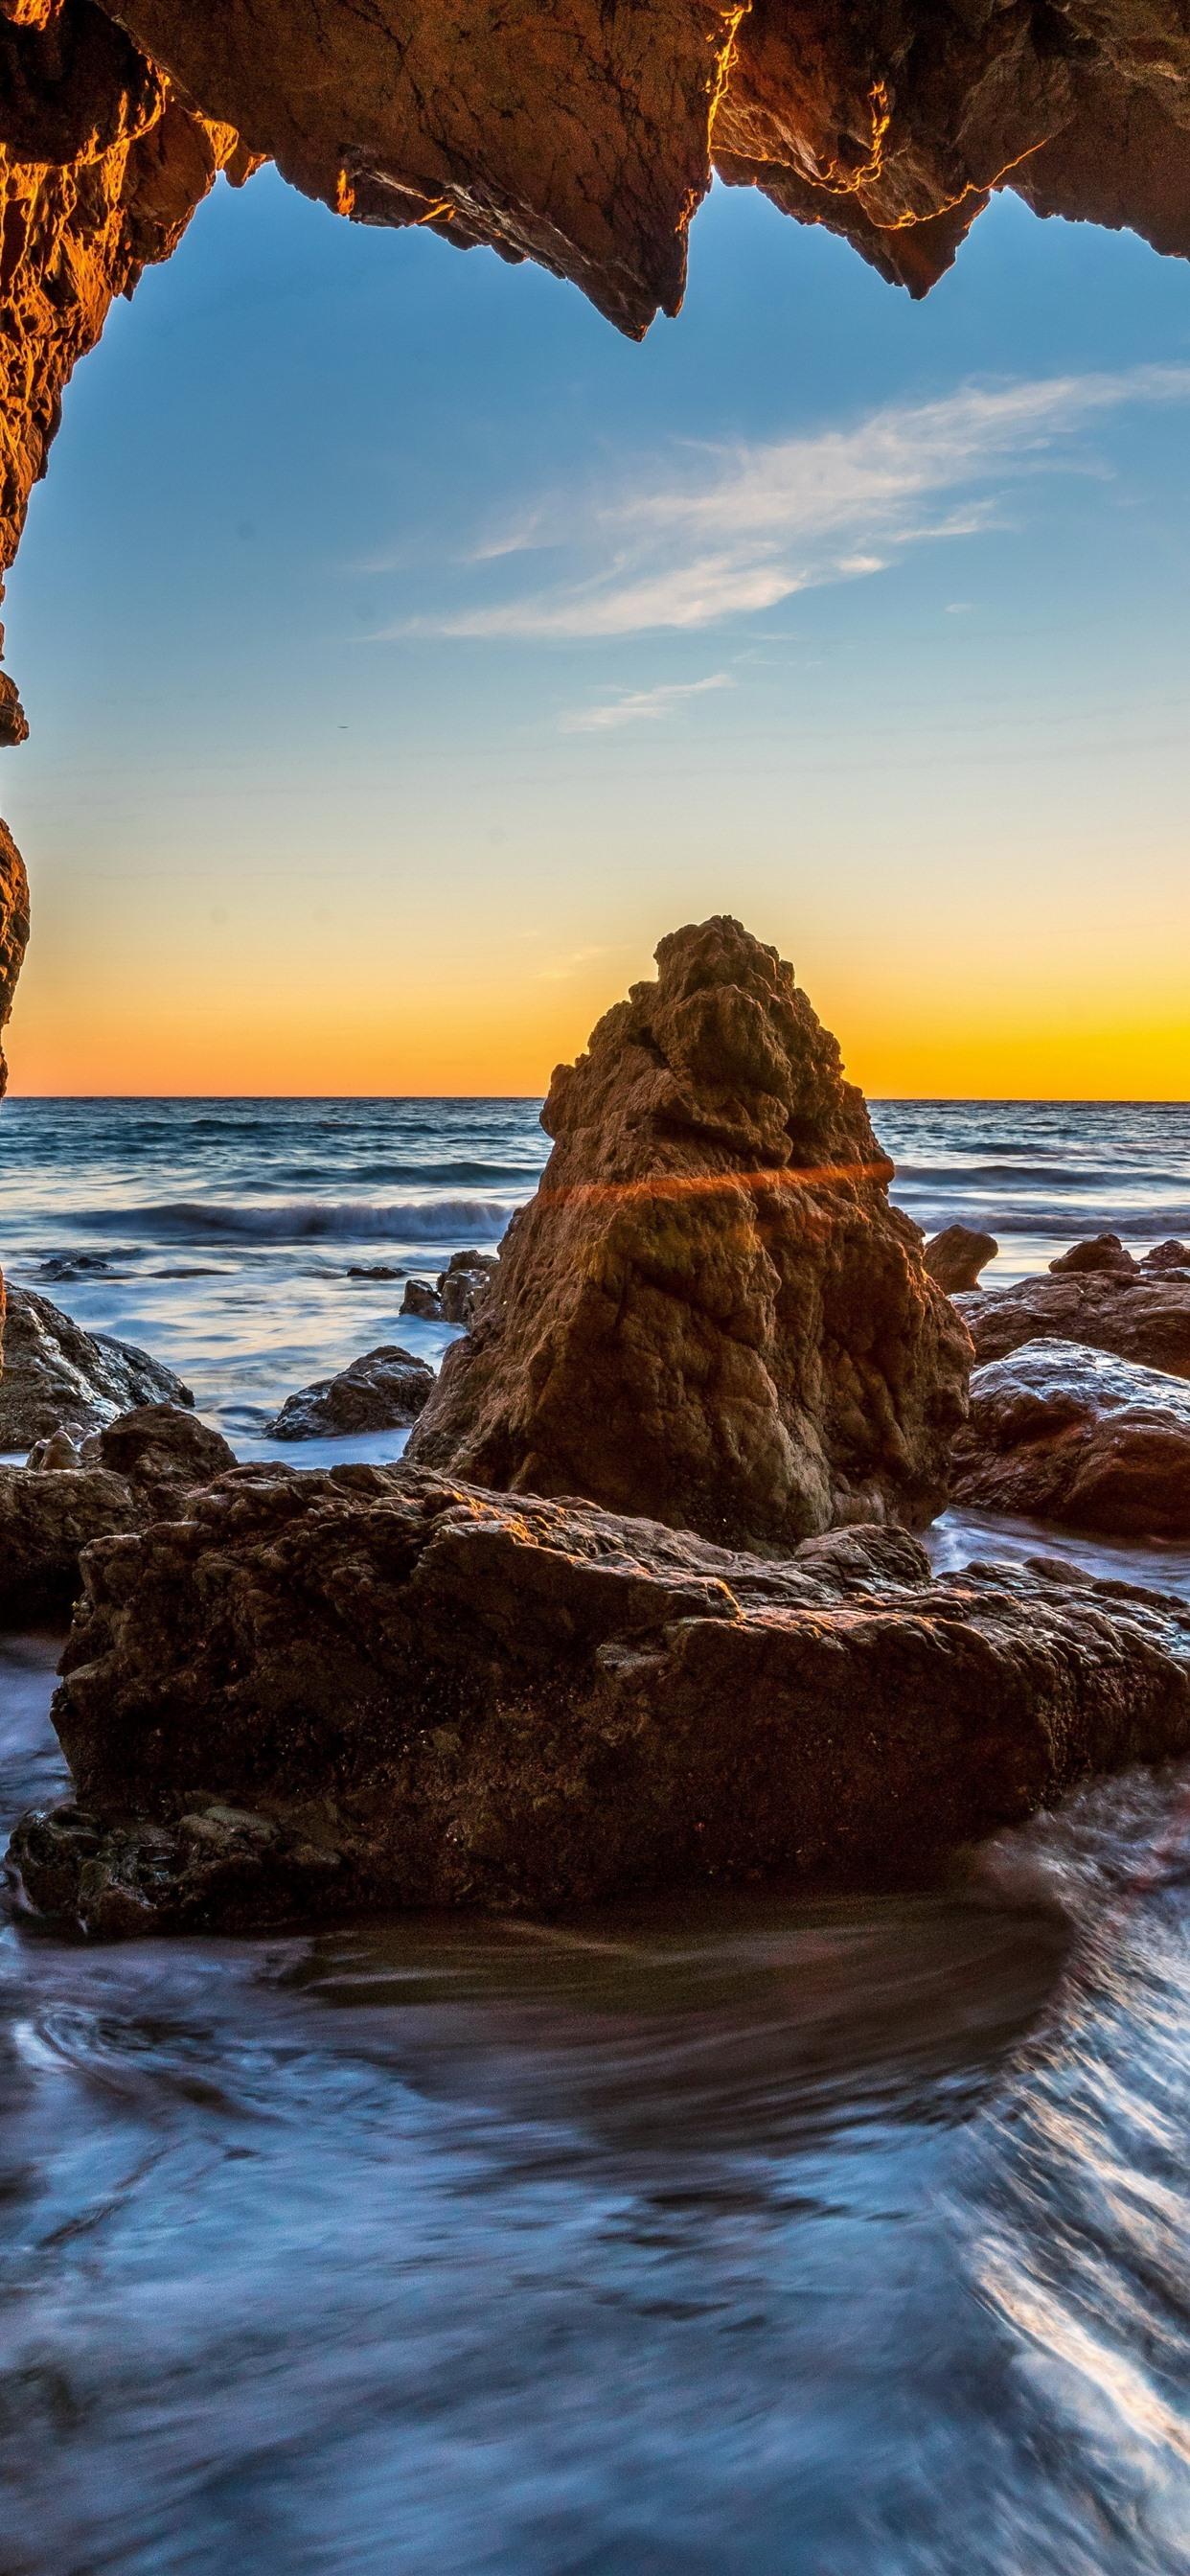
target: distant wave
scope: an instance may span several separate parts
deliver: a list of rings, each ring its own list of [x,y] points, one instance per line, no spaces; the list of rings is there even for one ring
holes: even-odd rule
[[[255,1204],[184,1200],[109,1211],[87,1211],[87,1229],[127,1234],[136,1230],[156,1240],[199,1243],[215,1241],[274,1242],[377,1239],[393,1242],[456,1243],[465,1238],[499,1239],[520,1202],[458,1197],[387,1202],[306,1200]]]

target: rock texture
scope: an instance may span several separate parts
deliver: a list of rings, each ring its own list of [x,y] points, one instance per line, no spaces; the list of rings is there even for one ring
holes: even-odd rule
[[[1168,1239],[1152,1247],[1142,1260],[1141,1267],[1145,1271],[1190,1273],[1190,1246],[1179,1239]]]
[[[469,1329],[497,1267],[496,1256],[469,1247],[453,1255],[445,1271],[439,1274],[433,1286],[420,1279],[410,1279],[405,1288],[401,1312],[423,1320],[445,1322]]]
[[[82,1549],[93,1540],[138,1530],[154,1517],[173,1511],[187,1491],[220,1475],[235,1463],[229,1445],[192,1413],[170,1404],[153,1404],[128,1413],[85,1441],[80,1452],[62,1432],[38,1446],[25,1468],[0,1466],[0,1619],[23,1622],[66,1613],[79,1591],[79,1562]]]
[[[931,1278],[949,1295],[978,1288],[981,1272],[998,1253],[998,1241],[992,1234],[957,1223],[949,1226],[926,1243],[924,1253],[925,1267]]]
[[[840,1520],[928,1521],[946,1491],[950,1440],[963,1411],[970,1343],[951,1306],[925,1274],[919,1230],[887,1200],[892,1167],[874,1137],[861,1094],[843,1080],[838,1049],[777,953],[722,916],[661,942],[658,982],[639,985],[598,1024],[586,1055],[555,1073],[541,1121],[556,1143],[534,1201],[513,1220],[474,1333],[449,1350],[409,1455],[499,1489],[578,1495],[737,1544],[785,1547]]]
[[[957,1449],[954,1493],[959,1501],[1109,1535],[1166,1540],[1190,1538],[1190,1388],[1185,1381],[1078,1345],[1047,1338],[977,1370],[972,1379],[970,1417]]]
[[[0,1376],[0,1451],[24,1451],[62,1429],[74,1436],[102,1428],[127,1409],[161,1402],[191,1406],[192,1394],[173,1373],[141,1351],[105,1335],[92,1336],[40,1294],[8,1283]]]
[[[34,0],[0,13],[0,413],[4,426],[0,460],[0,592],[21,535],[31,488],[43,472],[72,368],[100,336],[112,299],[132,292],[146,264],[168,257],[221,167],[238,179],[250,168],[232,131],[197,114],[108,13],[86,0],[64,0],[60,7],[38,9]],[[27,727],[12,681],[0,676],[0,743],[23,740]]]
[[[382,1346],[354,1361],[335,1377],[319,1381],[289,1397],[267,1429],[273,1438],[295,1441],[313,1436],[383,1431],[411,1424],[423,1408],[434,1385],[434,1373],[428,1365],[399,1346]]]
[[[6,1088],[7,1068],[2,1043],[3,1033],[10,1017],[15,990],[28,939],[30,923],[28,885],[22,858],[6,826],[0,821],[0,1098]],[[3,739],[4,706],[3,678],[0,674],[0,743]],[[0,1291],[0,1322],[2,1318],[2,1295]]]
[[[99,1932],[256,1922],[348,1904],[557,1908],[621,1892],[802,1874],[914,1874],[952,1844],[1029,1813],[1089,1770],[1176,1752],[1190,1744],[1190,1613],[1119,1585],[1062,1587],[1037,1574],[988,1567],[932,1583],[920,1548],[904,1531],[848,1531],[817,1540],[783,1564],[724,1552],[647,1522],[618,1520],[589,1506],[487,1495],[406,1470],[353,1467],[322,1475],[242,1468],[191,1499],[186,1516],[92,1548],[54,1712],[79,1804],[23,1823],[12,1849],[30,1898]]]
[[[440,1275],[437,1286],[445,1322],[470,1329],[497,1268],[497,1257],[470,1247],[453,1255],[445,1272]]]
[[[1048,1265],[1050,1272],[1055,1275],[1100,1273],[1126,1277],[1134,1276],[1139,1266],[1115,1233],[1105,1232],[1093,1238],[1081,1239]]]
[[[1098,1273],[1032,1277],[1011,1288],[987,1291],[959,1302],[980,1363],[997,1359],[1034,1340],[1051,1338],[1080,1343],[1182,1378],[1190,1377],[1190,1280],[1160,1269],[1129,1276]]]

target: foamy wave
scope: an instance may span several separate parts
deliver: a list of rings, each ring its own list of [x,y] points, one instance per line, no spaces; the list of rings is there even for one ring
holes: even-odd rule
[[[88,1212],[89,1225],[126,1234],[135,1227],[148,1239],[202,1243],[232,1241],[276,1243],[321,1240],[456,1243],[462,1238],[498,1241],[520,1202],[466,1197],[385,1202],[308,1200],[250,1204],[209,1201],[164,1202],[133,1211]]]

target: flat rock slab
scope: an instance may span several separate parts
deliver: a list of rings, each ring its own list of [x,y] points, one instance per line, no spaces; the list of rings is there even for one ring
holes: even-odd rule
[[[1030,1278],[1011,1288],[989,1290],[955,1299],[973,1338],[978,1363],[996,1360],[1034,1340],[1055,1338],[1105,1351],[1147,1367],[1190,1379],[1190,1279],[1173,1270],[1157,1269],[1121,1275],[1103,1272],[1052,1274]]]
[[[26,1450],[62,1429],[75,1439],[100,1429],[131,1408],[162,1403],[192,1407],[193,1394],[174,1373],[142,1351],[106,1335],[91,1335],[39,1293],[7,1283],[0,1379],[0,1451]]]
[[[267,1429],[272,1438],[295,1441],[308,1437],[381,1431],[411,1425],[424,1407],[435,1384],[433,1369],[400,1346],[382,1346],[360,1357],[335,1377],[318,1381],[288,1398]]]
[[[771,1878],[905,1876],[950,1847],[1049,1803],[1085,1773],[1180,1752],[1190,1745],[1190,1614],[1154,1594],[998,1567],[931,1582],[922,1549],[905,1531],[852,1529],[820,1537],[783,1562],[737,1553],[584,1504],[490,1494],[424,1473],[357,1466],[321,1473],[242,1467],[191,1499],[185,1516],[91,1548],[53,1716],[76,1783],[77,1805],[24,1821],[12,1851],[30,1901],[104,1932],[256,1923],[348,1905],[560,1909],[618,1893]]]
[[[972,1378],[970,1419],[956,1447],[955,1498],[962,1502],[1112,1535],[1176,1540],[1190,1536],[1190,1385],[1183,1379],[1133,1364],[1089,1347],[1046,1338],[976,1370]]]

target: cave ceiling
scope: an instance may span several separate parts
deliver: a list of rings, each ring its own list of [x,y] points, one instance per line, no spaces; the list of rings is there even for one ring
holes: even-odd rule
[[[460,249],[486,243],[507,260],[533,259],[578,286],[613,324],[634,338],[682,304],[690,220],[712,180],[759,188],[790,217],[827,225],[895,285],[922,296],[946,269],[994,190],[1012,188],[1038,212],[1134,229],[1163,253],[1190,255],[1190,0],[741,0],[202,0],[0,0],[0,582],[12,562],[74,363],[98,340],[113,297],[132,294],[145,265],[167,259],[221,169],[236,184],[269,158],[291,184],[357,223],[425,226]],[[0,742],[20,743],[27,729],[14,681],[0,672]],[[0,923],[0,1020],[24,914]],[[17,871],[0,853],[0,909]]]

